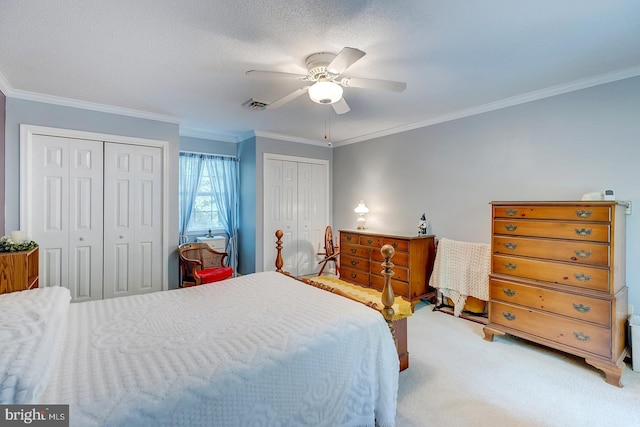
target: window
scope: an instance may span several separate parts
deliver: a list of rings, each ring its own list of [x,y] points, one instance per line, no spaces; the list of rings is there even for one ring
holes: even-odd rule
[[[222,229],[223,227],[219,217],[217,205],[215,199],[220,196],[214,192],[209,172],[207,167],[203,167],[199,185],[198,187],[192,212],[188,227],[188,232],[202,231],[212,229]]]

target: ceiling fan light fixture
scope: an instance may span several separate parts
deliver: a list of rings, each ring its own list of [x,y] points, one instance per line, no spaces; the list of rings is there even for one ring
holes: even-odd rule
[[[342,98],[343,88],[338,84],[333,82],[327,81],[318,81],[310,87],[308,92],[311,100],[317,103],[322,104],[332,104],[338,101]]]

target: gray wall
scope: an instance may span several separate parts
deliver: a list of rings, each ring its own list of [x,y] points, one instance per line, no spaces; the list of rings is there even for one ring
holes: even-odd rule
[[[490,243],[490,200],[580,200],[584,192],[614,189],[618,200],[631,200],[634,212],[627,217],[627,280],[630,302],[640,310],[640,241],[640,142],[640,77],[628,79],[424,128],[336,148],[334,152],[333,175],[334,229],[354,228],[356,217],[353,210],[359,200],[364,199],[369,209],[367,226],[372,229],[416,233],[419,217],[425,211],[436,237]]]
[[[5,198],[5,230],[19,230],[20,212],[19,176],[20,170],[20,124],[26,124],[101,133],[168,141],[168,165],[169,223],[169,260],[168,279],[169,289],[178,285],[178,259],[177,255],[178,231],[178,176],[179,126],[176,124],[124,116],[13,98],[6,98],[6,140],[5,161],[6,175]]]

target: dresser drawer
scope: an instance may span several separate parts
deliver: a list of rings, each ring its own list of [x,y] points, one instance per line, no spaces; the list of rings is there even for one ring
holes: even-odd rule
[[[542,239],[535,239],[516,237],[495,236],[493,239],[493,252],[502,254],[523,256],[586,264],[605,266],[609,265],[610,258],[609,245],[602,243],[567,241],[562,241]]]
[[[396,280],[394,275],[391,282],[395,297],[396,296],[401,296],[407,298],[411,298],[417,295],[409,295],[409,286],[407,282]],[[382,291],[384,287],[384,277],[380,275],[375,274],[371,274],[370,279],[371,281],[370,286],[378,291]]]
[[[611,301],[603,300],[582,295],[576,295],[504,280],[490,278],[490,296],[491,300],[497,300],[558,314],[598,324],[607,327],[611,326]]]
[[[494,209],[494,216],[502,218],[518,218],[541,219],[565,220],[588,221],[603,221],[607,222],[611,220],[611,211],[609,207],[605,206],[600,207],[588,206],[496,206]]]
[[[401,239],[387,238],[383,238],[382,241],[382,245],[386,245],[386,244],[390,245],[395,249],[396,253],[399,252],[407,252],[409,249],[409,241],[407,240]]]
[[[369,271],[370,262],[367,259],[363,258],[354,257],[345,255],[341,255],[340,262],[340,267],[344,267],[351,268],[367,272]]]
[[[409,282],[409,269],[405,267],[396,266],[392,269],[394,273],[393,279],[398,281]],[[380,275],[383,269],[382,265],[378,268],[375,264],[372,264],[371,273],[374,274]]]
[[[605,357],[611,357],[611,334],[610,329],[572,319],[565,318],[551,314],[494,301],[489,302],[489,321],[493,323],[517,330],[543,338],[587,352]]]
[[[408,267],[409,265],[409,254],[406,252],[395,252],[395,253],[391,261],[395,266]],[[384,260],[380,250],[372,250],[371,257],[372,261],[380,265]],[[379,268],[382,269],[382,267]]]
[[[609,224],[589,223],[561,222],[534,221],[524,220],[512,221],[505,219],[494,219],[494,234],[506,235],[557,238],[562,239],[569,239],[581,241],[609,242],[610,236],[610,228]]]
[[[340,249],[341,260],[343,259],[342,257],[346,255],[356,257],[364,258],[369,259],[371,249],[369,247],[361,246],[357,245],[343,244]]]
[[[369,271],[363,271],[355,269],[347,268],[340,266],[340,279],[353,283],[366,286],[369,286]]]
[[[340,235],[340,239],[341,245],[343,245],[347,243],[355,244],[359,244],[359,240],[360,234],[342,232],[341,230]]]
[[[379,236],[360,235],[359,244],[371,247],[375,247],[379,250],[381,248],[383,244],[382,245],[383,238]]]
[[[563,284],[589,289],[608,292],[609,290],[609,273],[608,269],[579,265],[574,265],[557,262],[539,260],[528,258],[513,257],[498,255],[492,255],[492,273],[502,274]]]

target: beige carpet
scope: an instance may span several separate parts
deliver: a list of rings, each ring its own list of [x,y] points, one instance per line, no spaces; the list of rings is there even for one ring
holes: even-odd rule
[[[422,303],[417,306],[414,315],[408,318],[408,341],[410,356],[410,368],[400,374],[397,427],[440,426],[485,426],[496,427],[573,426],[588,427],[595,426],[640,426],[640,374],[628,367],[622,376],[623,389],[606,384],[602,372],[587,364],[581,359],[512,337],[495,337],[493,343],[483,340],[482,325],[439,312],[432,311],[432,307]]]

